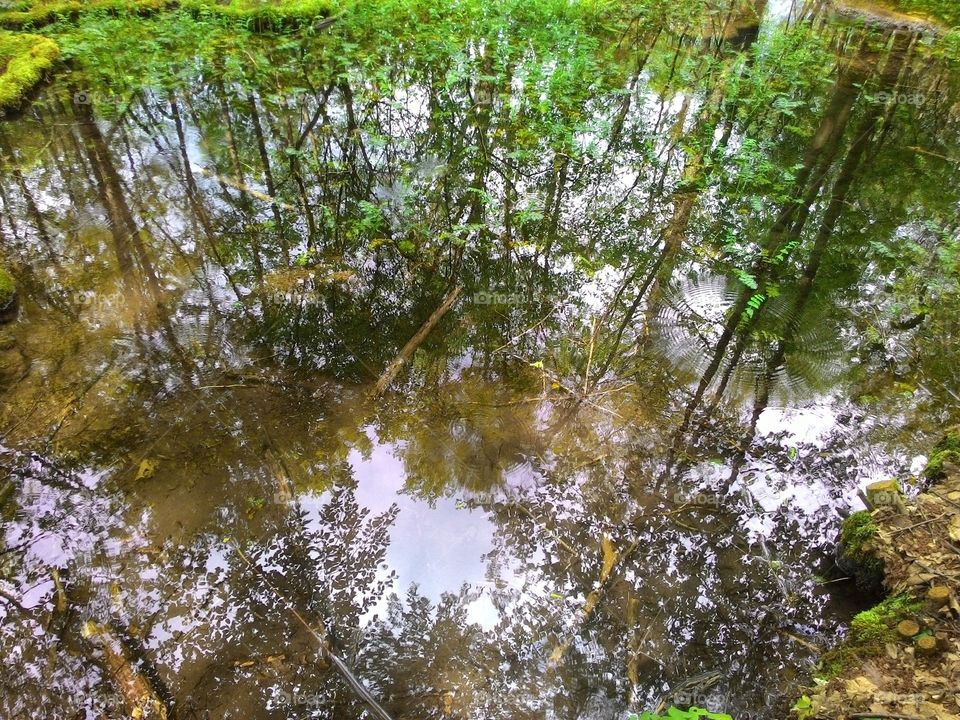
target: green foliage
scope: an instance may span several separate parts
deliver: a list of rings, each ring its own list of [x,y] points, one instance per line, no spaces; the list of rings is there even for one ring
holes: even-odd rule
[[[896,641],[897,637],[895,629],[897,622],[905,616],[917,612],[923,604],[908,593],[890,597],[868,610],[858,613],[851,622],[851,634],[842,645],[824,654],[820,661],[817,676],[823,679],[829,680],[842,674],[846,668],[859,662],[863,659],[881,654],[886,643]]]
[[[134,18],[104,14],[86,14],[74,23],[62,23],[53,26],[47,31],[56,38],[66,59],[70,60],[88,86],[99,88],[91,97],[98,113],[106,114],[110,106],[100,107],[100,98],[111,95],[132,95],[144,89],[161,90],[173,89],[195,77],[197,72],[205,69],[223,76],[233,67],[226,62],[246,45],[252,58],[256,58],[258,47],[256,41],[243,28],[228,28],[226,21],[213,18],[200,18],[186,12],[174,12],[147,18]]]
[[[628,715],[628,720],[699,720],[703,719],[710,720],[733,720],[729,714],[713,712],[707,710],[695,707],[691,707],[685,710],[675,707],[669,707],[664,715],[659,715],[652,712],[644,712],[638,715],[632,714]]]
[[[761,293],[753,293],[747,302],[747,305],[743,312],[743,321],[748,321],[752,319],[756,313],[762,306],[766,299],[765,295]],[[741,276],[741,281],[744,281],[747,286],[751,286]],[[750,276],[745,276],[751,279]]]
[[[929,481],[937,481],[947,476],[947,465],[960,465],[960,431],[952,428],[936,445],[923,472],[923,477]]]
[[[0,266],[0,308],[6,306],[13,296],[16,290],[15,281],[8,271]]]
[[[265,2],[265,0],[234,0],[224,3],[213,0],[182,0],[181,7],[193,12],[214,14],[241,23],[249,28],[257,31],[278,30],[283,28],[300,26],[332,14],[334,6],[331,0],[286,0]]]
[[[0,110],[19,106],[28,92],[38,84],[60,55],[60,49],[54,41],[42,36],[23,34],[16,34],[0,30],[0,98]]]
[[[60,19],[76,19],[83,15],[94,13],[129,14],[140,14],[151,13],[179,6],[194,13],[211,14],[233,21],[238,21],[255,30],[272,30],[301,25],[332,14],[333,0],[230,0],[224,3],[217,0],[40,0],[32,2],[20,2],[10,9],[0,11],[0,25],[15,28],[46,25]]]
[[[926,14],[943,21],[954,27],[960,25],[960,5],[954,0],[894,0],[902,11]]]
[[[758,289],[758,285],[754,276],[742,270],[737,270],[736,273],[738,280],[748,288],[754,290]]]
[[[812,715],[813,711],[812,702],[810,697],[806,695],[802,695],[795,703],[792,708],[792,711],[797,714],[798,720],[805,720]]]
[[[798,113],[799,108],[810,108],[830,81],[821,70],[835,62],[826,37],[806,24],[797,24],[763,38],[752,47],[750,61],[743,64],[739,72],[730,76],[726,102],[741,119],[753,136],[763,127],[782,128],[792,135],[809,137],[815,130],[813,117]],[[755,155],[757,142],[752,140],[753,145],[744,149],[745,159]],[[771,175],[769,169],[760,176]]]
[[[11,28],[38,27],[51,23],[60,18],[76,18],[82,14],[94,12],[127,13],[137,13],[154,12],[170,7],[176,3],[171,0],[35,0],[31,2],[18,2],[12,9],[0,10],[0,26]]]

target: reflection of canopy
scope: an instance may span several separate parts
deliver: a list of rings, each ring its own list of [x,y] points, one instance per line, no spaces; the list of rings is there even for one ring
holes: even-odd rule
[[[345,661],[396,716],[513,718],[602,716],[650,701],[674,681],[727,659],[731,694],[746,711],[768,711],[768,691],[811,654],[783,628],[831,631],[807,574],[868,444],[860,427],[828,429],[819,448],[756,433],[758,416],[772,403],[793,403],[829,386],[842,398],[839,369],[871,378],[866,394],[925,428],[946,413],[917,412],[902,396],[933,376],[947,399],[956,380],[954,249],[937,218],[956,215],[957,73],[899,33],[879,45],[861,29],[823,27],[814,13],[756,35],[750,18],[723,11],[677,38],[688,5],[668,2],[614,34],[603,3],[517,2],[501,13],[482,3],[424,3],[430,22],[399,3],[361,3],[322,39],[306,33],[259,39],[178,13],[163,40],[171,55],[160,76],[185,83],[168,93],[147,82],[122,108],[83,103],[56,85],[28,115],[0,127],[0,233],[24,300],[21,316],[0,336],[0,422],[14,480],[0,489],[5,511],[0,649],[12,667],[0,680],[0,715],[107,713],[111,699],[89,691],[102,679],[86,660],[66,651],[76,614],[111,618],[139,640],[177,699],[246,717],[272,712],[279,697],[311,697],[308,710],[338,718],[358,717],[363,709],[315,659],[315,648],[231,551],[228,536],[306,613],[326,621]],[[135,38],[155,27],[143,18],[100,18],[130,34],[74,29],[103,62],[74,61],[132,84],[147,67]],[[468,297],[501,296],[497,303],[459,303],[413,353],[388,398],[374,404],[364,391],[455,285]],[[482,580],[451,573],[430,588],[402,586],[387,550],[416,545],[408,564],[464,548]],[[439,548],[463,520],[451,508],[481,517],[476,542]],[[740,479],[769,492],[764,511],[724,490]],[[360,460],[389,455],[391,482],[369,483]],[[930,95],[922,114],[895,104],[898,83]],[[420,513],[404,529],[392,504],[399,487]],[[38,608],[68,595],[75,611],[44,617]],[[888,323],[892,306],[917,318],[917,325]],[[750,423],[724,410],[753,399]],[[789,490],[808,488],[814,501],[803,507]],[[749,547],[759,533],[767,554]]]

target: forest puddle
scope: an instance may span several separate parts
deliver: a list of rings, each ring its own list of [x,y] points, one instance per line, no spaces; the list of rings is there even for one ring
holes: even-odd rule
[[[690,696],[735,718],[780,718],[856,604],[831,575],[834,533],[865,483],[917,471],[919,453],[956,409],[957,90],[960,73],[914,30],[864,26],[819,9],[760,0],[616,30],[577,16],[544,25],[533,10],[495,18],[481,12],[434,29],[407,15],[378,30],[345,20],[318,35],[251,36],[243,52],[195,18],[109,18],[63,31],[78,48],[95,43],[104,67],[62,74],[20,116],[0,122],[0,238],[21,299],[17,319],[0,327],[2,505],[0,714],[6,717],[120,717],[124,703],[80,636],[82,623],[93,618],[126,638],[161,697],[183,718],[362,717],[366,709],[327,665],[289,607],[326,626],[333,645],[394,718],[616,718],[657,705],[669,688],[696,676],[713,678]],[[455,286],[464,291],[382,396],[370,392],[378,377]],[[137,32],[181,53],[166,75],[130,80],[137,69]],[[196,57],[182,53],[193,33],[210,41]]]

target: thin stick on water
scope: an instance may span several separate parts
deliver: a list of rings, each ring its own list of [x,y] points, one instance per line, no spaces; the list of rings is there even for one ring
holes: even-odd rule
[[[558,305],[554,305],[548,313],[535,323],[522,332],[512,338],[502,345],[494,349],[491,353],[492,354],[498,353],[526,335],[535,330],[539,327],[556,312]]]
[[[229,541],[243,561],[260,577],[271,591],[285,604],[296,619],[319,644],[321,656],[330,660],[331,664],[335,667],[350,688],[363,702],[367,704],[375,716],[383,720],[393,720],[363,683],[357,678],[349,666],[333,651],[327,638],[326,629],[321,625],[317,631],[303,616],[292,602],[278,589],[274,586],[260,568],[251,561],[235,541]]]
[[[589,352],[584,378],[583,393],[587,394],[589,388],[590,372],[593,359],[596,335],[599,318],[595,318],[592,324],[589,342]]]

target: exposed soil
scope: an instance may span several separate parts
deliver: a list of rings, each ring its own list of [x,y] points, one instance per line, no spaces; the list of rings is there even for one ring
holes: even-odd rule
[[[829,718],[925,718],[940,720],[960,720],[960,576],[960,469],[949,466],[947,477],[933,485],[913,502],[899,508],[894,504],[878,507],[872,514],[878,532],[867,549],[883,562],[885,573],[885,585],[892,595],[907,593],[923,603],[916,612],[905,612],[895,620],[914,622],[918,624],[917,635],[904,637],[893,630],[881,645],[864,652],[857,649],[857,661],[811,695],[812,705],[806,717]],[[949,588],[949,598],[941,608],[926,598],[933,586]],[[918,642],[922,636],[936,639],[936,648],[926,652]]]

